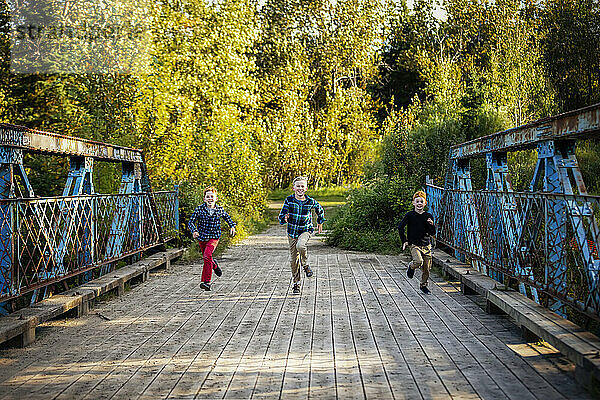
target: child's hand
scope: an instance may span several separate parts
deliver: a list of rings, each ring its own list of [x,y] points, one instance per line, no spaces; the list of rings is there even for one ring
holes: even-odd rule
[[[288,222],[289,214],[285,214],[284,219],[286,223]]]
[[[236,231],[235,227],[231,227],[230,230],[230,236],[233,237],[235,236],[236,232]]]
[[[404,242],[403,245],[402,250],[405,251],[408,244],[408,242]]]
[[[434,225],[434,222],[430,217],[427,221],[429,224]]]
[[[198,231],[194,231],[193,234],[193,238],[196,239],[200,236],[199,235]]]

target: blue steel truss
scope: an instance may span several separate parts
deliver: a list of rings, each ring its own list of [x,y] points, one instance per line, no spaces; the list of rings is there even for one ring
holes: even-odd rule
[[[45,297],[48,286],[69,277],[80,275],[84,281],[92,278],[91,269],[101,266],[101,274],[109,271],[118,259],[139,254],[143,251],[165,243],[176,236],[179,228],[178,190],[152,193],[141,150],[133,149],[49,133],[12,125],[0,124],[0,302],[0,313],[8,313],[6,301],[32,291],[32,303]],[[23,152],[34,152],[69,157],[70,167],[62,196],[49,198],[36,198],[27,176],[23,162]],[[93,182],[94,160],[122,163],[121,185],[118,194],[102,195],[95,193]]]
[[[506,276],[518,279],[520,291],[565,317],[567,304],[596,319],[600,319],[600,291],[598,285],[600,266],[598,251],[600,234],[595,216],[600,212],[600,198],[588,195],[575,153],[577,140],[596,136],[600,131],[600,103],[583,109],[551,117],[452,147],[449,156],[450,166],[443,189],[428,182],[426,187],[430,209],[439,224],[438,240],[455,250],[456,255],[464,261],[469,260],[476,269],[500,281]],[[514,193],[509,177],[508,152],[524,149],[536,149],[538,158],[528,192]],[[486,157],[487,177],[485,190],[473,190],[470,169],[470,160],[476,157]]]

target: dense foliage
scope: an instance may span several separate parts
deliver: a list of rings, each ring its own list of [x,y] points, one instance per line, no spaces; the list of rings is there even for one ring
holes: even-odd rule
[[[132,3],[150,13],[150,64],[146,71],[107,71],[35,73],[11,73],[9,2],[0,1],[0,121],[108,142],[142,148],[155,189],[181,185],[183,220],[200,200],[202,187],[215,184],[222,200],[238,220],[260,218],[267,190],[287,186],[295,175],[308,175],[313,186],[365,184],[352,194],[331,235],[333,243],[369,249],[393,246],[395,221],[409,208],[409,193],[423,185],[426,174],[439,183],[443,181],[449,145],[600,100],[600,6],[596,0],[443,0],[444,16],[438,19],[435,0],[414,0],[410,10],[402,0],[164,0]],[[66,169],[65,161],[58,158],[29,157],[26,161],[33,185],[41,195],[60,194]],[[533,155],[524,153],[511,156],[516,185],[525,186]],[[586,143],[580,150],[585,173],[600,177],[596,143]],[[96,189],[113,192],[119,171],[110,165],[98,165]],[[48,0],[48,7],[60,7],[62,2]],[[600,187],[592,178],[589,187]],[[127,2],[114,2],[117,9]]]
[[[414,12],[402,16],[391,32],[390,46],[383,48],[382,59],[386,61],[383,85],[373,88],[381,98],[405,100],[399,104],[389,101],[381,132],[383,137],[377,161],[367,168],[365,187],[352,193],[348,202],[336,219],[330,241],[341,246],[364,250],[399,251],[399,243],[395,227],[406,211],[411,210],[410,195],[424,186],[426,175],[442,186],[447,170],[447,154],[451,145],[529,122],[538,118],[586,106],[600,101],[600,36],[600,5],[593,1],[578,2],[571,0],[520,1],[446,0],[444,4],[447,19],[440,20],[433,17],[432,2],[416,0]],[[536,157],[534,151],[510,153],[509,166],[515,188],[520,191],[528,187]],[[591,141],[582,143],[577,151],[589,190],[597,190],[599,181],[598,144]],[[485,173],[483,162],[476,162],[471,165],[475,187],[483,188]],[[419,79],[409,79],[413,84],[411,101],[407,102],[407,84],[403,83],[416,70]]]

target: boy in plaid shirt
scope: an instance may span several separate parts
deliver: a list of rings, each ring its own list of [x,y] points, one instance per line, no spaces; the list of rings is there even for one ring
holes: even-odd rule
[[[209,187],[204,190],[204,203],[196,208],[188,223],[188,228],[193,233],[193,238],[198,240],[200,248],[203,254],[203,260],[204,262],[200,287],[206,291],[210,290],[211,284],[212,270],[218,276],[222,276],[222,271],[212,256],[215,249],[221,236],[221,223],[220,218],[224,218],[230,227],[230,235],[234,236],[236,232],[235,227],[236,225],[228,214],[221,206],[216,204],[217,198],[217,193],[214,187]]]
[[[317,201],[306,195],[307,185],[307,177],[298,177],[294,179],[292,189],[294,194],[287,197],[279,215],[280,224],[287,224],[287,230],[289,246],[291,258],[291,266],[293,281],[293,294],[300,294],[300,267],[302,267],[307,277],[311,277],[313,273],[308,264],[307,259],[307,243],[314,229],[312,223],[312,209],[315,209],[317,216],[317,223],[318,233],[322,233],[322,225],[325,221],[323,208]]]

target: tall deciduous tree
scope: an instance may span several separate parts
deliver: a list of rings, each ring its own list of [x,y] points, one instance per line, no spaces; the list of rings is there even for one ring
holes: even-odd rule
[[[541,30],[544,63],[548,72],[548,76],[556,90],[560,111],[566,111],[576,109],[600,101],[600,4],[593,0],[547,0],[540,11],[542,23]]]
[[[345,0],[334,2],[325,1],[269,0],[261,10],[261,36],[256,48],[264,130],[258,139],[263,157],[266,162],[265,176],[269,186],[286,185],[295,174],[309,175],[316,183],[343,183],[355,180],[361,175],[363,163],[377,137],[373,112],[375,105],[366,88],[376,73],[377,54],[375,50],[382,45],[382,17],[384,10],[382,1]]]

